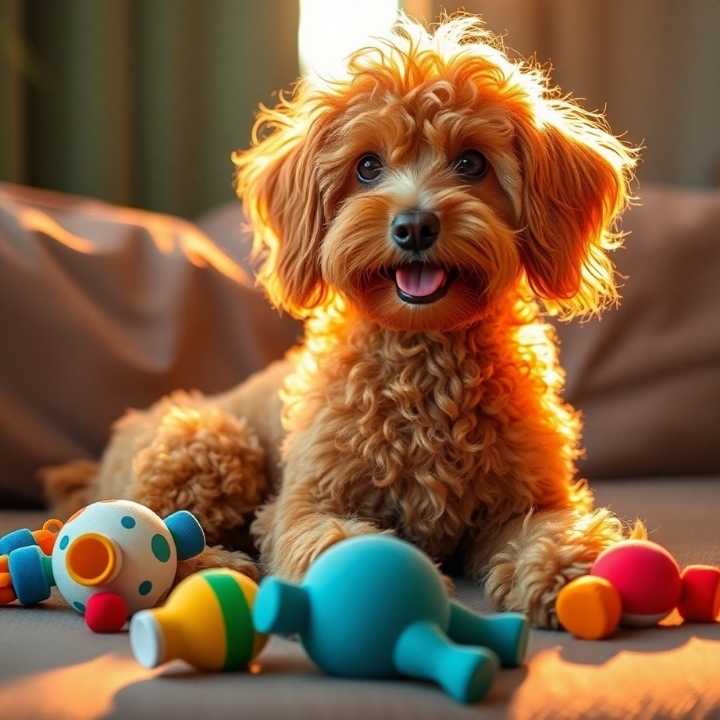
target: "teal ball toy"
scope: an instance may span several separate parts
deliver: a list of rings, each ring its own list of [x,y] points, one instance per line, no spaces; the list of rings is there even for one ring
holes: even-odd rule
[[[524,661],[528,631],[527,620],[523,615],[511,613],[481,616],[449,599],[441,575],[427,556],[409,543],[390,537],[378,535],[346,540],[330,548],[313,564],[301,585],[289,583],[273,576],[262,581],[253,612],[253,619],[257,632],[287,635],[298,634],[306,651],[319,667],[331,675],[364,678],[385,678],[408,676],[434,681],[458,702],[472,702],[482,699],[489,689],[499,666],[516,667]]]

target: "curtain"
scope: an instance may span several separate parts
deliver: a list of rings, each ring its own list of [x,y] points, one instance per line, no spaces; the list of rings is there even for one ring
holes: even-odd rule
[[[273,91],[288,86],[298,74],[297,51],[298,3],[294,0],[1,0],[0,5],[0,180],[29,184],[192,217],[214,205],[232,199],[230,150],[246,145],[257,102],[272,102]],[[505,35],[507,47],[554,66],[553,79],[593,109],[606,109],[612,128],[633,143],[646,145],[638,175],[641,180],[702,187],[720,183],[720,0],[468,0],[461,5],[484,16],[490,29]],[[438,0],[405,0],[402,4],[410,14],[435,20],[443,8],[451,12],[462,4]]]
[[[468,0],[459,4],[442,0],[415,1],[411,4],[424,6],[425,15],[436,17],[443,8],[449,12],[461,8],[483,15],[489,29],[504,35],[506,46],[526,56],[536,55],[539,62],[553,65],[552,79],[565,91],[583,99],[586,107],[605,110],[614,132],[625,133],[629,142],[646,146],[638,174],[640,180],[702,187],[720,185],[720,0]]]
[[[1,0],[0,11],[0,179],[102,198],[108,201],[191,217],[232,197],[230,151],[248,144],[254,111],[260,101],[272,102],[272,92],[291,83],[297,75],[297,3],[289,0]]]

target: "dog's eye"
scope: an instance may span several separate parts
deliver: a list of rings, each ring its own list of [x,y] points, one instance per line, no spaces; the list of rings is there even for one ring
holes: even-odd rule
[[[379,177],[383,169],[383,165],[381,159],[375,154],[369,153],[362,156],[359,160],[356,167],[356,172],[358,180],[365,185],[376,181]]]
[[[477,180],[482,178],[488,172],[489,164],[485,156],[477,150],[466,150],[457,158],[453,165],[455,172],[465,178],[472,180]]]

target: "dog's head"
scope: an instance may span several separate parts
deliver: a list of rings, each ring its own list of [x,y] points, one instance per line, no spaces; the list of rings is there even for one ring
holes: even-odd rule
[[[601,118],[558,96],[540,71],[507,58],[494,39],[470,17],[447,20],[431,34],[405,18],[399,22],[391,37],[356,52],[349,60],[347,78],[333,82],[300,81],[291,98],[259,113],[252,149],[234,154],[237,187],[255,231],[255,246],[264,258],[259,277],[275,304],[299,316],[338,295],[384,326],[397,329],[450,330],[474,322],[504,295],[525,283],[549,308],[567,316],[593,312],[615,297],[614,270],[607,253],[620,242],[611,227],[626,203],[634,153],[607,131]]]

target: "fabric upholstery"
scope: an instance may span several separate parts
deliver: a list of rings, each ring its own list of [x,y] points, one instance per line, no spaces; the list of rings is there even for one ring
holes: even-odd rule
[[[322,676],[296,643],[274,637],[259,659],[259,674],[198,674],[179,661],[154,671],[143,670],[132,658],[126,635],[92,635],[83,625],[81,617],[58,601],[35,608],[0,607],[0,704],[6,718],[41,720],[82,720],[86,718],[173,718],[177,720],[253,718],[275,720],[342,718],[347,720],[464,718],[569,719],[720,717],[720,624],[628,630],[604,642],[578,641],[561,632],[532,631],[527,667],[501,672],[488,698],[470,707],[457,705],[435,687],[410,681],[382,682],[344,680]],[[675,554],[680,563],[720,561],[720,538],[717,533],[717,501],[720,479],[683,478],[673,481],[650,479],[596,484],[598,497],[630,522],[638,514],[644,517],[655,538]],[[38,513],[0,513],[0,534],[21,526],[36,527],[43,517]],[[475,609],[485,609],[481,588],[462,581],[458,585],[459,598]]]
[[[208,239],[197,227],[180,219],[107,205],[101,202],[5,185],[0,187],[0,386],[0,503],[6,507],[41,501],[40,487],[32,477],[39,466],[84,456],[97,457],[108,439],[112,423],[130,407],[144,407],[162,395],[180,387],[215,392],[225,390],[281,354],[297,337],[297,327],[272,311],[237,261],[211,248]],[[211,272],[206,265],[213,264],[222,271]]]
[[[716,288],[720,270],[720,192],[687,192],[666,188],[648,187],[639,191],[639,206],[628,211],[622,229],[628,233],[625,249],[616,255],[622,277],[622,302],[617,310],[607,312],[598,320],[561,326],[562,359],[567,371],[567,398],[584,412],[587,456],[582,469],[591,477],[649,476],[720,472],[720,297]]]
[[[299,325],[273,311],[253,284],[247,262],[249,244],[239,204],[224,205],[193,224],[173,217],[108,205],[97,201],[6,185],[0,186],[0,410],[0,504],[41,503],[40,488],[33,475],[38,466],[100,455],[113,423],[128,407],[143,407],[178,387],[214,392],[228,389],[282,353],[300,333]],[[642,204],[629,211],[624,227],[631,231],[626,250],[618,254],[619,268],[626,277],[621,309],[606,313],[600,321],[560,326],[563,361],[567,369],[568,397],[585,414],[588,455],[582,469],[589,477],[616,477],[714,473],[720,470],[720,404],[712,399],[720,396],[720,301],[713,287],[720,270],[717,229],[720,218],[720,193],[695,193],[648,187],[640,192]]]

